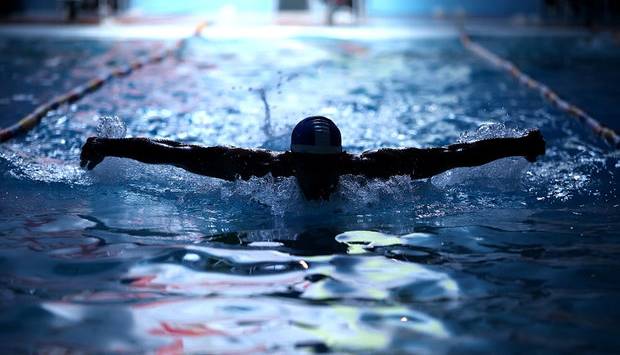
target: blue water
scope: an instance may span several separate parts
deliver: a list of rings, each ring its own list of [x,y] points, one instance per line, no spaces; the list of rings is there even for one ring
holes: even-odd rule
[[[618,300],[620,295],[618,156],[570,118],[464,50],[456,38],[366,42],[307,38],[282,40],[192,41],[180,56],[115,81],[73,105],[52,112],[30,134],[0,146],[0,347],[3,352],[126,352],[291,353],[295,352],[526,353],[615,353],[620,345]],[[128,136],[162,137],[207,145],[223,144],[286,150],[290,131],[300,118],[317,113],[332,117],[341,129],[346,151],[355,152],[390,146],[434,146],[488,137],[513,136],[529,128],[540,128],[548,143],[548,153],[533,165],[519,158],[501,160],[478,168],[458,169],[421,182],[398,176],[387,181],[372,181],[346,176],[330,202],[305,202],[292,179],[261,178],[233,183],[197,176],[173,167],[150,166],[111,157],[89,173],[78,168],[79,149],[89,135],[112,133],[118,126],[103,116],[118,116]],[[171,43],[2,38],[0,116],[2,125],[92,74]],[[559,90],[581,98],[583,109],[605,114],[613,111],[614,89],[598,83],[615,76],[615,43],[602,37],[597,51],[583,49],[584,39],[535,41],[508,37],[484,40],[540,74],[553,79],[552,71],[539,68],[536,53],[543,50],[557,60],[565,48],[600,64],[557,73],[570,77]],[[578,93],[584,87],[601,101],[583,100]]]

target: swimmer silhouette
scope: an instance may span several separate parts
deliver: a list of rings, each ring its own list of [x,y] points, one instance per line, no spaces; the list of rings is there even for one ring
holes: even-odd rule
[[[532,130],[518,138],[495,138],[434,148],[415,148],[381,149],[360,154],[350,154],[342,151],[340,131],[330,119],[319,116],[304,118],[292,131],[290,151],[282,152],[221,146],[205,147],[166,140],[143,138],[105,138],[89,137],[82,148],[80,165],[91,170],[107,156],[127,158],[150,164],[168,164],[182,168],[193,173],[231,181],[238,179],[247,180],[254,176],[295,177],[304,197],[309,200],[328,199],[337,188],[340,176],[348,174],[383,179],[398,175],[408,175],[413,179],[427,178],[453,168],[479,166],[501,158],[516,156],[521,156],[532,162],[545,153],[545,142],[539,130]]]

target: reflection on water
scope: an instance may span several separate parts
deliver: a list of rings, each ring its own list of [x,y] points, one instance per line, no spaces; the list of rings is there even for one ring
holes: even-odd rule
[[[443,341],[450,335],[438,321],[428,316],[406,308],[372,307],[361,309],[357,307],[314,304],[304,304],[291,299],[284,299],[276,303],[267,298],[211,297],[207,299],[182,298],[136,304],[125,309],[115,306],[95,306],[87,308],[81,305],[57,303],[47,303],[42,306],[44,310],[59,318],[63,318],[71,330],[93,318],[107,327],[122,325],[123,313],[133,322],[131,335],[123,335],[118,341],[107,346],[107,351],[132,351],[133,335],[142,335],[141,342],[148,344],[162,352],[200,352],[206,349],[218,353],[258,353],[274,351],[294,352],[302,350],[324,352],[333,348],[351,351],[383,349],[390,346],[390,333],[399,332],[416,339],[432,338]]]
[[[618,315],[611,307],[618,292],[609,269],[618,269],[614,232],[608,229],[619,226],[617,220],[602,220],[574,225],[567,220],[573,213],[514,211],[434,217],[413,224],[411,232],[388,234],[364,230],[346,231],[348,218],[341,219],[342,229],[332,227],[260,229],[195,236],[191,241],[178,237],[207,227],[208,221],[189,227],[155,225],[173,222],[182,216],[150,221],[152,228],[114,227],[88,215],[72,215],[55,218],[51,215],[16,216],[4,236],[1,264],[3,264],[0,327],[5,344],[3,348],[20,352],[28,349],[100,351],[135,351],[142,349],[191,352],[207,348],[215,352],[258,352],[391,350],[414,352],[482,351],[509,344],[523,350],[535,345],[563,351],[584,345],[590,337],[608,338]],[[557,331],[574,337],[570,342],[555,342],[551,336]],[[537,323],[535,334],[515,325]],[[507,340],[518,333],[519,341]]]
[[[611,352],[618,347],[618,240],[617,153],[610,152],[541,100],[461,50],[456,39],[385,42],[356,42],[314,39],[265,43],[192,41],[181,58],[148,67],[46,117],[42,125],[24,137],[0,146],[0,349],[10,352],[205,352],[221,353],[374,352],[432,353],[529,351],[554,352]],[[386,146],[424,146],[517,134],[527,128],[541,128],[548,142],[548,154],[533,165],[521,159],[506,159],[477,168],[457,169],[421,182],[398,176],[383,182],[346,175],[330,202],[304,202],[293,179],[262,178],[231,183],[197,176],[172,167],[150,166],[109,158],[90,173],[77,168],[80,147],[87,135],[142,135],[210,145],[223,144],[286,150],[290,130],[300,117],[320,113],[332,117],[341,126],[346,150],[354,152]],[[36,88],[17,86],[0,90],[0,113],[7,107],[24,110],[33,104],[26,97],[46,97],[97,68],[115,65],[161,43],[33,43],[1,39],[0,48],[12,51],[0,59],[2,71],[22,73],[32,83],[54,71],[54,76]],[[74,51],[91,54],[88,60],[76,63]],[[50,60],[37,65],[33,50]]]

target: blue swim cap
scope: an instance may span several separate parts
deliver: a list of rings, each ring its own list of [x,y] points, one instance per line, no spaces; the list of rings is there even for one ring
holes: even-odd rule
[[[292,131],[291,140],[291,151],[298,153],[325,154],[336,154],[342,152],[341,139],[341,135],[339,130],[335,124],[328,118],[320,116],[312,116],[304,119],[298,123]]]

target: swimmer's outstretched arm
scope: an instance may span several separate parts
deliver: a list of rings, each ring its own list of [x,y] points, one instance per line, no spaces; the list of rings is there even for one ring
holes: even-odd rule
[[[127,158],[150,164],[166,164],[176,166],[197,174],[228,180],[242,179],[246,180],[253,176],[263,176],[270,173],[274,176],[292,176],[290,165],[286,161],[288,155],[274,153],[269,151],[220,146],[205,147],[180,143],[175,141],[143,138],[106,138],[90,137],[84,145],[80,157],[80,166],[92,169],[107,156]]]
[[[416,148],[394,149],[382,149],[370,152],[365,152],[352,162],[349,173],[358,174],[374,178],[386,178],[397,175],[409,175],[414,179],[428,178],[454,168],[479,166],[501,158],[516,156],[525,157],[529,162],[534,162],[538,156],[545,154],[545,142],[539,130],[532,130],[521,137],[511,138],[499,138],[487,139],[473,142],[450,145],[446,147],[422,149]]]

